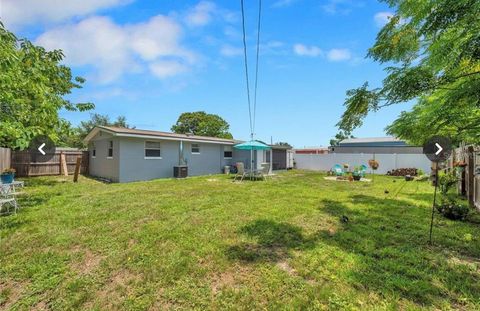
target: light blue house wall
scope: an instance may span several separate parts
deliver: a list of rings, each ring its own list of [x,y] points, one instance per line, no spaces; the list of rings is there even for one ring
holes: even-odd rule
[[[174,166],[179,165],[180,153],[180,141],[176,140],[165,140],[153,138],[145,139],[130,137],[115,137],[110,134],[103,132],[99,132],[89,143],[90,164],[89,171],[92,176],[105,178],[115,182],[124,182],[141,181],[162,178],[169,178],[173,177]],[[232,158],[224,158],[224,148],[231,145],[203,142],[199,143],[195,142],[200,148],[200,153],[192,153],[192,146],[193,142],[183,142],[183,153],[185,161],[188,167],[188,175],[193,176],[215,174],[222,173],[224,166],[233,164],[236,158],[234,149]],[[149,158],[145,157],[145,141],[155,141],[160,142],[161,154],[161,158]],[[113,141],[113,158],[108,158],[107,156],[109,141]],[[93,158],[93,151],[95,148],[96,156]]]
[[[202,143],[184,142],[184,157],[189,169],[189,176],[193,176],[213,174],[217,174],[222,172],[223,167],[227,165],[231,165],[233,159],[224,158],[224,149],[225,145],[217,144]],[[200,148],[200,153],[192,153],[192,144],[197,144]]]
[[[119,138],[115,137],[107,132],[100,132],[88,143],[89,157],[89,170],[91,175],[104,178],[116,182],[120,182],[119,173]],[[108,158],[108,151],[110,140],[113,144],[113,156]],[[92,155],[95,149],[95,156]]]
[[[168,178],[173,177],[173,167],[179,163],[179,141],[163,140],[141,139],[137,138],[121,137],[119,140],[119,149],[120,147],[119,160],[119,182],[127,182],[147,180],[162,178]],[[159,141],[161,148],[161,158],[145,158],[145,141]]]

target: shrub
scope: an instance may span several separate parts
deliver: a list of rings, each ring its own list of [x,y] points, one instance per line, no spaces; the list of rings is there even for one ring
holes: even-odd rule
[[[459,204],[454,201],[453,202],[447,203],[441,203],[443,204],[437,206],[437,210],[445,217],[452,220],[464,220],[467,216],[470,210],[469,207],[461,204]]]
[[[438,181],[440,189],[442,196],[446,196],[452,187],[453,187],[457,184],[458,180],[455,169],[451,171],[451,172],[440,175]]]
[[[469,207],[462,204],[458,203],[456,197],[458,196],[455,194],[450,194],[449,191],[458,183],[458,178],[456,174],[456,170],[453,170],[440,176],[439,177],[438,184],[440,189],[441,197],[441,204],[435,207],[441,214],[447,218],[454,220],[464,220],[467,216],[469,212]]]

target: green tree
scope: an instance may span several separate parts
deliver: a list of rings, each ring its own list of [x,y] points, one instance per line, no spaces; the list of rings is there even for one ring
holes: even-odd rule
[[[347,91],[347,97],[345,103],[346,109],[338,125],[341,130],[350,131],[362,125],[363,120],[370,112],[379,110],[383,107],[410,101],[418,100],[411,112],[403,112],[397,120],[387,128],[388,133],[415,143],[422,143],[429,136],[435,134],[448,134],[456,141],[480,142],[480,18],[480,0],[446,0],[428,1],[388,0],[387,3],[397,12],[378,34],[375,44],[369,50],[368,57],[382,64],[387,63],[392,64],[386,68],[387,75],[381,87],[372,89],[367,82],[361,87]]]
[[[128,128],[135,128],[127,123],[125,116],[118,116],[116,120],[111,121],[109,116],[96,113],[92,113],[90,116],[90,120],[80,122],[79,126],[73,127],[69,124],[64,127],[63,133],[64,133],[62,141],[63,145],[70,147],[83,148],[85,147],[83,140],[96,126],[110,126]]]
[[[81,87],[85,80],[80,77],[73,77],[70,68],[60,64],[64,56],[61,50],[47,51],[41,47],[34,45],[26,39],[19,39],[0,22],[0,137],[0,146],[21,149],[25,149],[36,135],[47,135],[53,140],[58,142],[60,138],[60,133],[65,129],[66,121],[59,117],[58,112],[63,109],[71,111],[82,111],[93,109],[94,105],[90,103],[79,103],[75,104],[63,98],[73,89]]]
[[[356,138],[348,132],[344,131],[339,131],[335,136],[335,137],[330,140],[330,146],[336,146],[343,140],[350,138]]]
[[[292,148],[292,146],[287,142],[278,142],[274,144],[278,146],[283,146]]]
[[[186,134],[190,133],[196,135],[214,137],[231,139],[233,137],[229,130],[229,125],[224,119],[217,115],[213,114],[208,114],[203,111],[191,112],[182,113],[179,117],[175,125],[170,128],[173,132],[181,134]]]

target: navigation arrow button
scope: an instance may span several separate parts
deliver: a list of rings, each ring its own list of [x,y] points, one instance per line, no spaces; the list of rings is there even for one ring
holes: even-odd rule
[[[443,148],[437,143],[435,143],[435,146],[439,149],[435,152],[435,156],[436,155],[438,156],[443,150]]]
[[[44,143],[42,143],[38,148],[37,150],[43,155],[44,155],[46,154],[43,149],[44,148],[46,144]]]

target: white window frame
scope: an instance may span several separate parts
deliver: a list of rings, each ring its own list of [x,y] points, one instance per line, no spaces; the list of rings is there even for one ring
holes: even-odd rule
[[[233,147],[231,146],[224,146],[223,148],[224,156],[223,154],[224,159],[232,159],[233,157]],[[225,152],[231,152],[232,154],[232,156],[230,157],[225,157]],[[229,148],[229,150],[226,150],[226,148]]]
[[[201,149],[200,144],[196,143],[192,143],[191,146],[191,153],[194,154],[199,154],[201,153]],[[195,152],[193,151],[194,145],[198,146],[198,152]]]
[[[144,144],[144,159],[149,160],[162,159],[161,152],[161,143],[157,141],[149,140],[151,141],[145,141]],[[147,142],[151,142],[158,143],[160,146],[157,148],[148,148],[150,150],[159,150],[160,152],[160,156],[158,157],[145,156],[145,151],[146,153],[147,147]]]
[[[113,159],[113,140],[112,140],[108,141],[107,155],[107,159]],[[109,152],[111,148],[112,152],[112,156],[109,156]]]

